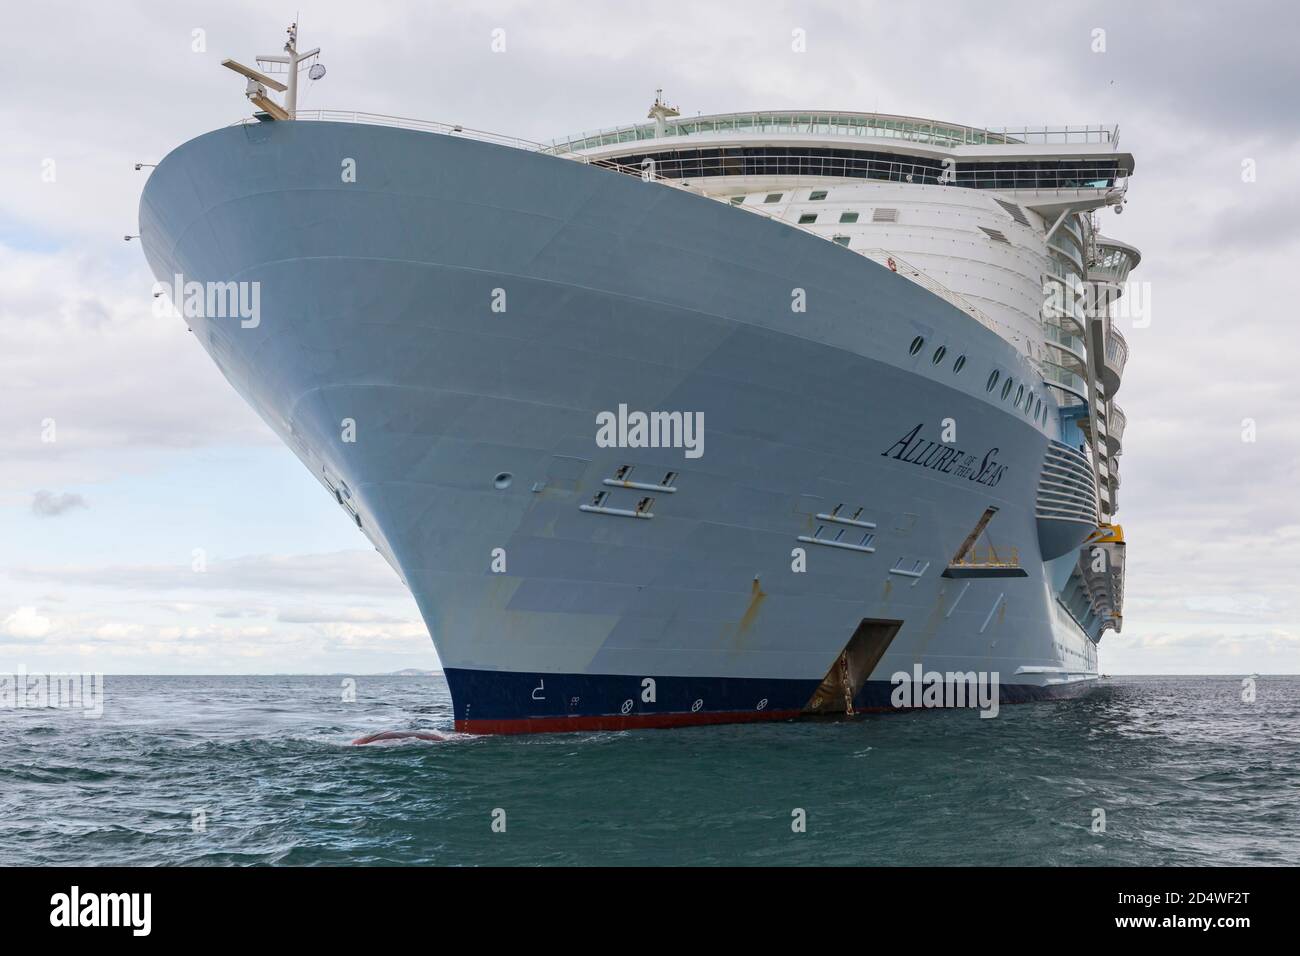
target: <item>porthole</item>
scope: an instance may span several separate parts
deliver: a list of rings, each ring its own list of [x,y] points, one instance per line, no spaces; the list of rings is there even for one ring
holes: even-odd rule
[[[999,380],[1000,376],[1000,372],[996,370],[991,372],[986,384],[986,391],[992,392]]]
[[[916,355],[920,352],[924,345],[924,338],[921,336],[916,336],[912,341],[909,350],[909,354]]]
[[[960,373],[966,364],[966,357],[963,355],[959,355],[954,364],[953,368],[954,374]]]
[[[937,365],[941,362],[946,354],[946,347],[941,346],[936,349],[932,358],[932,364]]]
[[[1001,399],[1006,400],[1009,395],[1014,382],[1012,378],[1008,377],[1005,382],[1001,391]]]
[[[514,479],[512,473],[503,472],[497,474],[493,480],[494,486],[498,489],[505,489],[509,487]]]

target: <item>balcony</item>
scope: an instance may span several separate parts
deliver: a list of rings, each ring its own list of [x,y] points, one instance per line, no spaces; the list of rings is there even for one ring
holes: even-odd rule
[[[1090,263],[1088,271],[1088,280],[1107,283],[1117,286],[1122,286],[1132,269],[1136,268],[1142,257],[1138,249],[1126,243],[1098,235],[1096,241],[1097,256],[1095,261]]]
[[[1050,361],[1040,362],[1040,370],[1046,383],[1064,390],[1085,401],[1089,400],[1087,382],[1078,374]]]
[[[1105,345],[1105,359],[1102,365],[1103,381],[1107,395],[1112,395],[1118,390],[1129,353],[1128,345],[1123,335],[1112,326],[1109,330]]]
[[[1086,370],[1087,365],[1086,354],[1086,348],[1083,338],[1072,334],[1054,325],[1045,322],[1043,326],[1044,336],[1048,345],[1055,347],[1078,362],[1078,371]]]
[[[1108,417],[1107,426],[1109,435],[1116,445],[1117,449],[1123,435],[1126,424],[1126,416],[1118,404],[1111,403],[1110,410]]]

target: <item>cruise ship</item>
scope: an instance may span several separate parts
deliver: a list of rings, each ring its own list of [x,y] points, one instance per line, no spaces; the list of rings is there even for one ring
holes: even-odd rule
[[[1140,253],[1101,231],[1103,212],[1121,212],[1134,163],[1112,125],[990,129],[865,111],[769,111],[685,117],[658,95],[644,121],[540,144],[452,125],[342,111],[297,109],[299,79],[322,76],[318,50],[299,52],[293,27],[283,52],[228,66],[243,75],[255,114],[178,146],[151,173],[139,204],[142,248],[161,288],[203,293],[175,307],[222,374],[281,438],[413,593],[453,694],[455,729],[475,733],[626,729],[892,711],[904,676],[938,674],[946,684],[991,674],[1000,703],[1078,695],[1095,685],[1100,637],[1122,625],[1125,540],[1116,519],[1125,415],[1116,402],[1129,349],[1110,313]],[[257,315],[220,308],[222,295],[249,288]]]

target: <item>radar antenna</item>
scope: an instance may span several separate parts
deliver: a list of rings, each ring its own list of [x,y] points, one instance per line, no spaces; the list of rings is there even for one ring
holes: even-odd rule
[[[325,67],[317,61],[320,53],[319,47],[302,53],[297,50],[297,22],[293,21],[286,31],[288,39],[284,45],[284,53],[257,55],[256,62],[265,72],[244,65],[232,59],[224,59],[221,65],[244,76],[247,80],[245,96],[273,120],[290,120],[296,118],[299,74],[303,69],[309,69],[308,76],[315,81],[325,75]],[[285,94],[283,105],[276,103],[267,91],[272,90]],[[286,82],[278,81],[272,74],[285,74]]]

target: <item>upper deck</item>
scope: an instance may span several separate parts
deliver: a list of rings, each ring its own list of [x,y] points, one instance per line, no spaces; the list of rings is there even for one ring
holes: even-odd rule
[[[647,122],[563,137],[546,145],[549,152],[599,154],[620,152],[658,140],[663,145],[693,146],[725,142],[748,143],[800,143],[975,159],[1109,157],[1131,173],[1133,166],[1132,155],[1118,151],[1119,129],[1116,125],[977,127],[915,117],[878,113],[807,111],[757,111],[720,114]]]
[[[1119,127],[1103,125],[983,128],[891,114],[839,112],[752,112],[681,118],[657,100],[650,121],[556,140],[543,148],[554,155],[625,166],[652,165],[656,175],[673,180],[780,178],[806,184],[836,180],[879,180],[922,185],[944,185],[1025,193],[1025,199],[1039,202],[1096,197],[1106,203],[1118,199],[1135,167],[1132,155],[1118,150]]]

